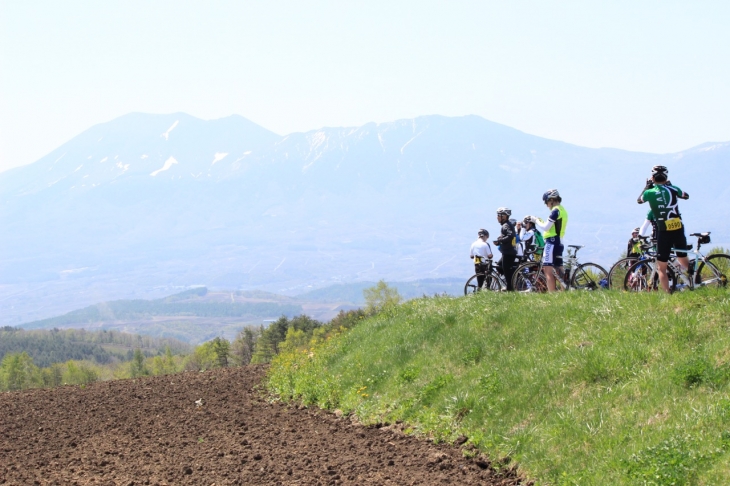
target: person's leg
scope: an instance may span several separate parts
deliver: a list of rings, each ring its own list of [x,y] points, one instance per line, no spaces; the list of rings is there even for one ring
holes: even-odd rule
[[[503,265],[505,278],[508,292],[513,290],[512,281],[515,269],[515,263],[517,256],[515,255],[503,255]]]
[[[543,252],[543,266],[542,271],[545,277],[548,291],[552,292],[556,291],[556,283],[553,265],[554,246],[551,242],[546,242]]]
[[[657,261],[657,271],[661,287],[667,293],[669,293],[669,284],[667,272],[667,268],[668,264],[667,262]]]
[[[669,284],[667,270],[669,257],[670,255],[673,241],[671,235],[668,235],[666,231],[659,231],[657,235],[657,271],[661,287],[664,292],[669,293]]]
[[[485,279],[485,277],[483,265],[479,264],[475,264],[475,272],[477,276],[478,291],[479,290],[481,290]]]

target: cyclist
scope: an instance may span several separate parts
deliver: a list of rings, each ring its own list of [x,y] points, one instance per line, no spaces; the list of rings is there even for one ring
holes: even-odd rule
[[[639,257],[641,253],[641,241],[639,238],[640,232],[640,228],[638,227],[632,231],[631,237],[628,242],[627,251],[627,257]]]
[[[501,225],[500,234],[493,243],[498,246],[502,257],[497,264],[498,268],[505,277],[508,292],[513,290],[512,283],[512,277],[514,273],[517,254],[516,247],[516,234],[514,225],[510,222],[511,210],[505,207],[501,207],[497,209],[497,220]]]
[[[669,292],[669,285],[667,273],[667,265],[672,248],[686,248],[687,244],[683,224],[678,206],[678,199],[688,199],[689,195],[676,186],[668,184],[668,169],[661,165],[652,167],[652,177],[648,180],[642,193],[637,200],[638,204],[649,203],[657,224],[657,270],[662,288],[665,292]],[[689,269],[689,261],[685,252],[677,252],[678,261],[682,269],[686,271]]]
[[[567,227],[568,217],[567,211],[562,205],[562,199],[557,189],[550,189],[543,194],[543,201],[550,210],[550,214],[546,222],[539,218],[531,216],[531,220],[537,229],[542,233],[545,240],[545,245],[542,258],[543,264],[543,273],[545,274],[547,286],[549,291],[556,291],[556,277],[554,271],[563,276],[563,258],[562,256],[564,247],[562,241]]]
[[[488,242],[489,233],[486,229],[480,229],[478,232],[478,239],[471,245],[470,252],[470,258],[474,259],[475,271],[477,278],[478,290],[481,289],[485,279],[485,272],[486,260],[493,257],[491,247]]]
[[[515,249],[517,253],[517,257],[515,267],[517,266],[517,262],[520,262],[523,258],[524,252],[524,248],[523,243],[521,237],[521,223],[514,218],[510,218],[509,221],[515,228]]]
[[[534,257],[536,260],[540,258],[545,244],[542,235],[535,227],[534,223],[531,221],[530,216],[526,216],[523,220],[520,230],[520,237],[524,245],[524,249],[527,250],[535,249]]]

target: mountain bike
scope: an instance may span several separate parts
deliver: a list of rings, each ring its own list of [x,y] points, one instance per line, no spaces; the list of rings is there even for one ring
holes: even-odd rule
[[[710,232],[694,233],[689,236],[697,237],[696,248],[689,244],[686,248],[672,248],[673,255],[671,256],[667,266],[667,271],[670,291],[691,290],[702,287],[726,287],[728,276],[730,272],[730,255],[717,253],[706,256],[700,252],[701,245],[710,243]],[[629,268],[624,280],[624,289],[630,291],[654,291],[660,289],[656,256],[650,256],[644,260],[638,261]],[[690,266],[687,272],[683,272],[677,261],[676,252],[685,252],[691,254],[695,257],[689,260]]]
[[[506,284],[495,267],[491,258],[486,259],[482,259],[479,257],[474,257],[480,259],[474,262],[481,264],[482,272],[476,274],[469,278],[465,285],[464,290],[464,295],[470,295],[482,290],[491,291],[499,291],[506,290]],[[484,281],[481,287],[478,286],[478,276],[484,276]]]
[[[640,236],[639,238],[641,241],[640,248],[641,248],[639,256],[627,257],[622,258],[612,265],[608,273],[608,285],[611,290],[623,290],[625,276],[630,266],[639,260],[644,259],[651,255],[652,250],[656,245],[656,241],[648,236]]]
[[[592,263],[581,264],[577,258],[577,252],[584,246],[576,245],[567,245],[568,249],[565,261],[563,274],[559,275],[557,271],[553,270],[556,276],[556,285],[563,290],[577,289],[582,290],[602,290],[608,288],[608,272],[598,264]],[[513,277],[513,287],[516,291],[529,292],[547,292],[547,282],[543,272],[542,259],[538,262],[526,262],[517,268]]]

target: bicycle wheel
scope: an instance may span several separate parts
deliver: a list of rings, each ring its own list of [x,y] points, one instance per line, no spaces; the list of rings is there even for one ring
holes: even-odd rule
[[[521,292],[547,292],[547,285],[545,277],[542,272],[538,272],[541,266],[536,262],[526,262],[517,268],[513,276],[513,290]]]
[[[636,257],[627,257],[620,260],[613,264],[608,273],[608,288],[614,290],[622,290],[626,273],[629,267],[638,260]]]
[[[495,291],[500,291],[506,288],[506,284],[502,278],[496,270],[492,270],[492,271],[486,278],[483,287],[484,290]]]
[[[586,263],[578,266],[571,279],[571,287],[584,290],[601,290],[608,289],[609,285],[608,280],[608,272],[602,267],[594,263]]]
[[[658,274],[655,270],[656,260],[652,259],[640,260],[631,265],[627,271],[624,281],[624,289],[628,291],[638,292],[645,291],[652,291],[661,290]],[[674,273],[670,266],[667,270],[670,291],[676,290],[676,281]]]
[[[477,292],[478,290],[478,285],[477,276],[476,274],[469,278],[465,285],[464,289],[464,293],[465,295],[469,295]]]
[[[702,261],[696,271],[695,280],[695,286],[726,287],[728,278],[730,275],[730,254],[710,254],[703,263]]]

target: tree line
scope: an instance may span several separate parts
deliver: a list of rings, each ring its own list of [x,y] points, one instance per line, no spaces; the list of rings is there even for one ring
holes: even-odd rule
[[[169,347],[174,354],[189,353],[191,348],[187,343],[171,338],[156,338],[148,336],[136,335],[112,330],[90,331],[79,329],[25,330],[6,326],[0,329],[0,361],[7,354],[26,352],[37,366],[44,367],[71,360],[80,361],[86,360],[99,364],[107,364],[119,361],[127,361],[131,360],[134,349],[141,348],[148,357],[161,354]]]
[[[164,352],[151,356],[144,353],[140,347],[130,352],[130,359],[123,362],[99,363],[89,359],[81,360],[72,359],[62,363],[56,362],[44,367],[36,365],[33,358],[26,352],[13,352],[5,354],[0,363],[0,391],[5,391],[65,385],[83,385],[100,380],[131,378],[162,375],[186,371],[202,371],[216,368],[252,364],[268,363],[279,353],[308,348],[336,333],[352,328],[366,318],[402,300],[396,289],[380,281],[377,285],[364,291],[366,305],[364,309],[342,311],[326,324],[304,315],[292,317],[283,316],[267,326],[248,326],[242,329],[233,341],[217,337],[194,348],[192,352],[174,354],[170,345],[166,346]],[[18,332],[4,328],[0,332]]]

